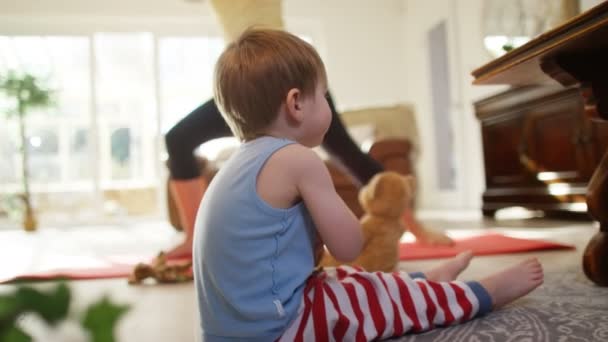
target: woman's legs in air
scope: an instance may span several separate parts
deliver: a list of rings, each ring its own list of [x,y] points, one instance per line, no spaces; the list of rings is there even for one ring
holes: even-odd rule
[[[382,166],[359,148],[350,136],[338,114],[332,97],[329,95],[328,100],[332,113],[332,121],[322,145],[325,150],[335,158],[338,159],[361,184],[366,184],[375,174],[384,170]],[[451,239],[443,233],[425,228],[415,217],[411,207],[404,213],[404,219],[406,226],[418,241],[428,244],[439,244],[444,245],[454,243]]]
[[[186,236],[185,241],[168,252],[166,257],[173,258],[190,257],[192,252],[192,242],[195,219],[199,204],[207,187],[207,181],[201,177],[201,171],[194,155],[194,151],[202,144],[216,138],[232,136],[232,132],[225,122],[213,100],[209,100],[194,110],[175,125],[165,136],[165,140],[169,158],[169,167],[170,173],[169,188],[175,202],[181,226]]]
[[[171,176],[169,187],[175,201],[181,225],[186,235],[185,241],[168,252],[168,258],[174,258],[187,257],[191,256],[194,222],[199,205],[207,186],[206,181],[200,177],[200,171],[194,153],[195,149],[205,142],[218,138],[232,136],[232,132],[221,115],[214,101],[212,99],[197,108],[180,121],[166,134],[165,138],[169,159],[169,168]],[[332,122],[323,142],[323,146],[333,157],[338,159],[361,184],[366,184],[375,174],[384,170],[382,166],[359,148],[348,133],[337,112],[330,95],[329,102],[333,114]],[[436,244],[448,244],[452,241],[445,234],[426,229],[416,220],[411,209],[406,211],[404,218],[407,228],[422,242]]]

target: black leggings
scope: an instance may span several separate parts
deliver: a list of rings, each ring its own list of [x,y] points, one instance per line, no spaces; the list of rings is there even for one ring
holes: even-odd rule
[[[213,139],[232,136],[232,132],[221,115],[213,99],[212,99],[197,108],[176,124],[165,136],[166,145],[169,156],[169,167],[172,179],[192,179],[198,177],[200,173],[194,155],[194,150],[202,144]],[[376,173],[383,171],[382,165],[361,151],[346,130],[335,108],[332,97],[328,95],[328,100],[332,113],[332,121],[323,141],[322,146],[326,151],[345,165],[348,169],[362,184],[366,184]]]

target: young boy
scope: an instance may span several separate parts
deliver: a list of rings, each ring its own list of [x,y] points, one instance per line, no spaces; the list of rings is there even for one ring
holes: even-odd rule
[[[469,262],[472,254],[464,253],[426,274],[386,273],[369,273],[349,267],[314,271],[314,250],[321,240],[336,258],[345,262],[354,260],[362,249],[362,235],[358,220],[336,193],[329,174],[322,161],[311,149],[321,143],[331,121],[331,113],[325,96],[327,83],[324,65],[314,48],[297,37],[283,31],[250,29],[229,45],[219,59],[215,71],[215,97],[227,122],[243,144],[213,179],[200,206],[196,222],[194,245],[194,272],[204,341],[240,341],[311,340],[364,341],[398,336],[410,331],[417,332],[464,321],[488,312],[526,294],[542,283],[542,268],[536,259],[529,259],[478,282],[453,281]]]

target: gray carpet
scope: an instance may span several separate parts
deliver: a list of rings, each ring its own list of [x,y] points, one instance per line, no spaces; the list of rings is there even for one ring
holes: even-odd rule
[[[423,342],[501,342],[505,341],[556,342],[608,341],[608,289],[595,286],[585,277],[580,268],[573,267],[570,273],[556,273],[546,274],[545,283],[529,295],[500,310],[464,324],[444,328],[436,329],[426,333],[406,336],[392,341]]]

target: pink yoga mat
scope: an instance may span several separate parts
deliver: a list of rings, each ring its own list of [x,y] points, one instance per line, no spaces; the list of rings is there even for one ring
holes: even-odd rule
[[[474,255],[482,255],[505,254],[554,249],[574,249],[574,246],[539,240],[533,240],[509,237],[501,234],[493,233],[470,237],[455,239],[454,246],[430,246],[417,243],[402,243],[400,246],[400,260],[411,260],[441,258],[452,257],[463,251],[469,250],[473,251]]]

